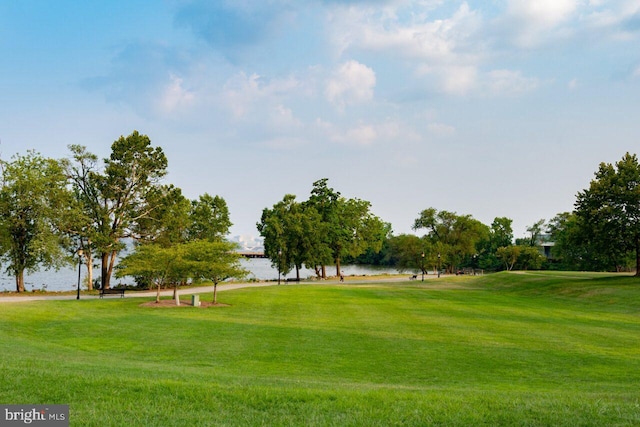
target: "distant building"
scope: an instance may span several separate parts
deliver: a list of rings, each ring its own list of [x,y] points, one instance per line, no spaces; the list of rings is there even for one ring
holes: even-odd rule
[[[548,260],[553,260],[553,251],[552,249],[556,243],[551,241],[551,234],[541,234],[538,238],[535,245],[546,258]]]
[[[553,258],[552,249],[555,244],[554,242],[544,242],[539,245],[542,249],[544,255],[547,259],[551,259]]]
[[[238,243],[240,247],[240,251],[245,252],[264,252],[264,242],[262,238],[249,235],[239,235],[229,239],[233,242]]]

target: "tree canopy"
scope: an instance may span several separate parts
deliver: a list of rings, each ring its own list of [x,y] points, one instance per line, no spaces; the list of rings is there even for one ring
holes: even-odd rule
[[[575,213],[577,217],[577,223],[582,229],[581,235],[596,260],[604,260],[604,264],[614,265],[618,270],[624,265],[628,254],[633,253],[636,271],[636,275],[640,277],[640,165],[635,154],[626,153],[621,160],[614,164],[606,163],[601,163],[588,189],[578,193],[575,205]]]
[[[70,145],[71,158],[61,160],[47,159],[32,151],[8,161],[0,161],[2,176],[0,191],[0,260],[7,271],[16,277],[16,290],[24,292],[24,274],[41,268],[58,267],[71,260],[77,249],[82,249],[91,288],[94,256],[101,261],[101,286],[108,288],[116,257],[125,247],[125,238],[134,241],[135,256],[128,258],[125,267],[139,278],[159,284],[186,274],[172,269],[171,260],[182,260],[182,266],[198,260],[196,256],[175,252],[197,247],[217,258],[209,258],[210,270],[200,265],[202,274],[193,274],[189,279],[220,281],[224,277],[238,274],[225,237],[232,225],[229,210],[224,198],[206,193],[193,200],[186,199],[180,188],[162,182],[167,172],[168,162],[161,148],[152,146],[148,137],[135,131],[127,137],[122,136],[112,143],[110,156],[101,162],[82,145]],[[527,227],[528,236],[514,241],[511,218],[496,217],[489,227],[469,215],[431,208],[421,211],[413,224],[413,229],[426,231],[422,237],[410,235],[393,236],[391,226],[372,213],[370,202],[356,198],[346,198],[329,186],[327,177],[314,182],[308,200],[298,201],[294,195],[287,194],[270,208],[263,209],[257,228],[264,240],[265,254],[280,272],[287,274],[295,269],[298,280],[302,266],[314,269],[318,277],[327,278],[325,266],[333,264],[339,277],[342,262],[383,263],[402,269],[426,270],[443,266],[450,272],[469,267],[493,270],[519,268],[549,268],[603,270],[634,270],[640,276],[640,165],[636,155],[627,153],[615,164],[601,163],[589,187],[577,194],[574,211],[560,213],[548,221],[542,219]],[[144,273],[148,260],[157,259],[157,265],[165,265],[166,270]]]
[[[116,277],[131,276],[144,277],[155,285],[157,290],[156,302],[159,302],[161,286],[173,285],[176,290],[174,295],[178,304],[177,288],[181,283],[211,281],[214,285],[214,304],[217,300],[217,285],[224,280],[231,278],[242,278],[248,273],[240,264],[240,255],[236,252],[237,246],[233,243],[225,241],[193,240],[167,246],[156,244],[147,244],[139,245],[129,254],[120,261],[116,271]]]
[[[152,147],[150,138],[135,131],[127,137],[122,136],[112,144],[110,157],[104,160],[104,169],[98,169],[96,156],[88,152],[85,147],[77,145],[70,146],[74,161],[69,165],[69,172],[77,189],[78,198],[91,223],[87,230],[88,235],[85,244],[90,243],[101,258],[101,287],[109,288],[110,279],[118,252],[123,248],[122,239],[134,236],[133,231],[139,223],[153,214],[161,199],[157,197],[161,178],[166,175],[167,159],[160,147]]]
[[[432,207],[422,211],[413,226],[414,230],[427,229],[427,237],[432,243],[432,247],[439,255],[439,260],[451,273],[461,264],[466,257],[476,255],[478,251],[477,245],[483,240],[487,240],[490,233],[489,227],[476,220],[469,215],[458,215],[454,212],[444,211],[438,211]]]
[[[368,250],[380,251],[389,227],[370,212],[370,203],[359,199],[346,199],[327,185],[327,178],[315,182],[308,200],[299,204],[293,195],[285,195],[282,201],[277,203],[271,208],[264,208],[260,222],[256,226],[264,239],[265,253],[279,270],[286,273],[295,268],[299,279],[299,270],[303,263],[308,267],[315,269],[318,276],[326,277],[324,266],[333,262],[336,267],[336,276],[340,275],[341,259],[346,256],[356,257]]]
[[[14,157],[12,161],[1,162],[0,203],[0,259],[6,266],[6,271],[14,276],[16,281],[16,291],[24,292],[24,273],[33,271],[42,266],[49,267],[60,267],[68,255],[63,252],[64,243],[62,234],[58,232],[63,211],[71,205],[72,196],[66,185],[66,176],[61,162],[45,158],[33,151],[28,151],[26,155]]]

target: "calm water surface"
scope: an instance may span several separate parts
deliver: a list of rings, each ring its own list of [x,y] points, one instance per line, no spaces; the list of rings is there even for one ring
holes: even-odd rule
[[[25,276],[25,290],[30,291],[36,290],[59,291],[76,290],[78,281],[78,267],[62,269],[58,271],[52,270],[39,272]],[[265,280],[278,280],[278,269],[272,268],[268,259],[255,258],[257,259],[242,259],[243,266],[250,271],[248,279]],[[367,266],[345,265],[342,269],[346,276],[357,275],[390,274],[398,274],[397,269],[379,268]],[[2,273],[0,277],[0,291],[15,291],[16,287],[14,278]],[[301,279],[315,276],[314,270],[304,269],[300,273]],[[118,279],[112,278],[112,284],[124,283],[134,284],[133,280]],[[327,266],[327,272],[328,276],[335,275],[335,266]],[[83,289],[86,272],[84,265],[81,274],[81,281]],[[287,277],[295,278],[295,269],[286,276],[282,275],[283,279]],[[94,276],[99,275],[99,268],[94,271]]]

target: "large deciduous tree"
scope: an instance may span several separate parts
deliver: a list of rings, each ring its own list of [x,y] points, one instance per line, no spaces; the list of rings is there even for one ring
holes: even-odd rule
[[[444,263],[450,273],[460,264],[465,257],[472,256],[477,253],[477,244],[489,237],[489,227],[468,215],[458,215],[452,212],[444,211],[438,211],[432,207],[422,211],[413,226],[414,230],[427,229],[427,235],[441,256],[440,261]]]
[[[261,220],[257,225],[258,230],[264,239],[265,254],[271,261],[272,266],[276,268],[285,275],[295,268],[296,272],[296,279],[300,279],[299,271],[304,264],[313,264],[314,256],[313,248],[323,245],[322,234],[317,231],[322,225],[319,214],[311,207],[297,202],[294,195],[286,194],[282,200],[274,205],[271,209],[265,208],[262,213]],[[331,256],[325,256],[325,260]]]
[[[29,272],[37,270],[41,266],[58,268],[64,263],[65,255],[62,249],[61,236],[59,232],[61,213],[71,204],[71,194],[66,186],[67,180],[61,161],[45,158],[33,151],[29,151],[25,156],[15,156],[11,162],[1,162],[2,171],[0,193],[0,254],[2,262],[7,265],[6,270],[15,277],[17,293],[25,290],[24,277],[25,271]]]
[[[635,154],[626,153],[621,160],[614,164],[606,163],[601,163],[588,189],[578,193],[575,205],[575,213],[581,225],[587,232],[582,234],[589,237],[588,243],[591,252],[598,252],[612,260],[618,268],[623,265],[627,254],[632,253],[635,259],[636,276],[640,278],[640,165]]]
[[[378,252],[382,248],[382,244],[387,235],[390,227],[370,212],[371,203],[367,201],[358,199],[346,199],[327,185],[328,179],[324,178],[313,183],[311,195],[305,205],[313,207],[320,216],[322,225],[319,230],[325,246],[329,248],[336,267],[336,275],[341,275],[341,261],[345,256],[356,257],[363,253],[368,249]],[[323,278],[325,276],[323,263]]]
[[[108,289],[117,253],[123,248],[122,238],[134,237],[133,230],[140,221],[150,216],[158,206],[155,190],[159,186],[160,179],[166,175],[167,160],[161,148],[151,146],[151,140],[146,136],[135,131],[127,137],[122,136],[112,144],[110,157],[104,160],[105,165],[103,170],[98,170],[95,156],[87,152],[84,146],[70,146],[75,163],[70,165],[70,175],[73,180],[84,209],[91,221],[91,226],[87,233],[87,239],[101,258],[101,286]]]

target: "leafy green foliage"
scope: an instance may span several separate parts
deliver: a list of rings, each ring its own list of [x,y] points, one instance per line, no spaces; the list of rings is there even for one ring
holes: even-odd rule
[[[181,283],[208,281],[213,282],[215,287],[220,282],[230,278],[243,278],[248,272],[240,266],[240,257],[236,252],[237,247],[234,243],[218,240],[195,240],[166,246],[155,244],[145,244],[136,246],[133,252],[129,254],[120,261],[116,273],[116,277],[132,276],[145,279],[155,284],[158,292],[156,298],[157,303],[160,297],[160,288],[170,284],[177,288]]]
[[[499,248],[506,247],[510,247],[513,243],[513,237],[512,220],[505,217],[496,217],[493,221],[490,227],[488,238],[480,241],[477,246],[478,250],[478,264],[473,267],[478,267],[485,270],[496,271],[503,269],[504,265],[503,261],[499,258],[497,253]]]
[[[213,302],[217,303],[217,285],[221,282],[230,278],[242,279],[249,272],[240,266],[240,255],[236,253],[237,245],[233,243],[219,240],[194,240],[184,244],[184,257],[181,261],[185,263],[185,267],[190,278],[195,282],[200,282],[205,281],[214,283],[214,293]]]
[[[432,244],[430,240],[424,237],[420,238],[414,235],[406,234],[402,234],[398,236],[394,236],[389,239],[389,253],[393,254],[393,264],[401,271],[407,270],[420,271],[425,274],[430,267],[435,266],[437,259],[433,257],[434,252],[432,249]]]
[[[592,258],[599,261],[595,266],[603,265],[611,268],[622,269],[630,252],[634,254],[636,270],[640,276],[640,166],[636,155],[627,154],[614,165],[601,163],[588,189],[578,193],[575,208],[575,213],[578,219],[577,223],[582,229],[580,234],[585,240],[584,245],[588,248]]]
[[[219,196],[212,196],[206,193],[198,198],[200,199],[191,202],[190,219],[190,225],[188,231],[189,240],[200,240],[221,241],[227,235],[232,224],[228,207],[225,200]]]
[[[330,261],[331,257],[330,251],[324,244],[323,235],[324,225],[319,214],[313,207],[296,202],[294,195],[285,195],[282,201],[278,202],[270,209],[265,208],[262,213],[261,220],[257,225],[258,230],[264,239],[265,251],[266,256],[271,260],[272,266],[285,275],[295,268],[297,279],[303,264],[312,265],[319,259]]]
[[[264,240],[266,255],[272,260],[272,265],[285,274],[295,267],[298,278],[303,262],[307,267],[315,268],[318,276],[324,276],[324,265],[334,262],[336,266],[336,275],[340,275],[341,260],[346,257],[353,259],[368,251],[379,252],[385,239],[389,233],[390,227],[370,212],[370,203],[359,199],[345,199],[327,185],[327,178],[315,182],[308,201],[299,204],[293,195],[287,195],[270,209],[265,208],[257,227]]]
[[[62,164],[58,161],[42,157],[39,153],[29,151],[25,156],[15,156],[11,162],[2,162],[2,180],[0,190],[0,258],[6,266],[6,270],[16,278],[16,288],[18,292],[24,292],[24,272],[37,270],[40,266],[51,267],[58,267],[63,264],[67,255],[60,249],[64,243],[61,235],[57,232],[62,225],[61,219],[71,204],[72,196],[66,185],[66,178]]]
[[[166,175],[167,159],[160,147],[152,147],[150,138],[135,131],[127,137],[122,136],[112,144],[110,157],[104,160],[105,166],[103,172],[97,169],[97,156],[87,152],[85,147],[75,145],[70,147],[74,160],[69,166],[70,175],[76,188],[76,193],[90,222],[84,231],[83,241],[101,257],[101,279],[103,288],[108,288],[117,253],[123,248],[122,239],[128,237],[134,237],[134,231],[144,219],[149,217],[163,200],[158,189],[160,179]]]
[[[186,282],[188,278],[188,270],[182,261],[182,247],[175,245],[166,247],[156,244],[139,245],[129,254],[121,260],[116,269],[116,277],[120,277],[129,276],[136,277],[139,282],[146,282],[153,283],[157,289],[156,302],[160,301],[160,289],[169,284],[177,285],[182,282]]]
[[[488,239],[490,232],[488,227],[469,215],[458,215],[452,212],[444,211],[438,211],[432,207],[422,211],[413,226],[414,230],[427,229],[427,237],[432,243],[433,252],[438,258],[438,265],[442,264],[451,272],[461,265],[465,258],[476,255],[482,242]]]

